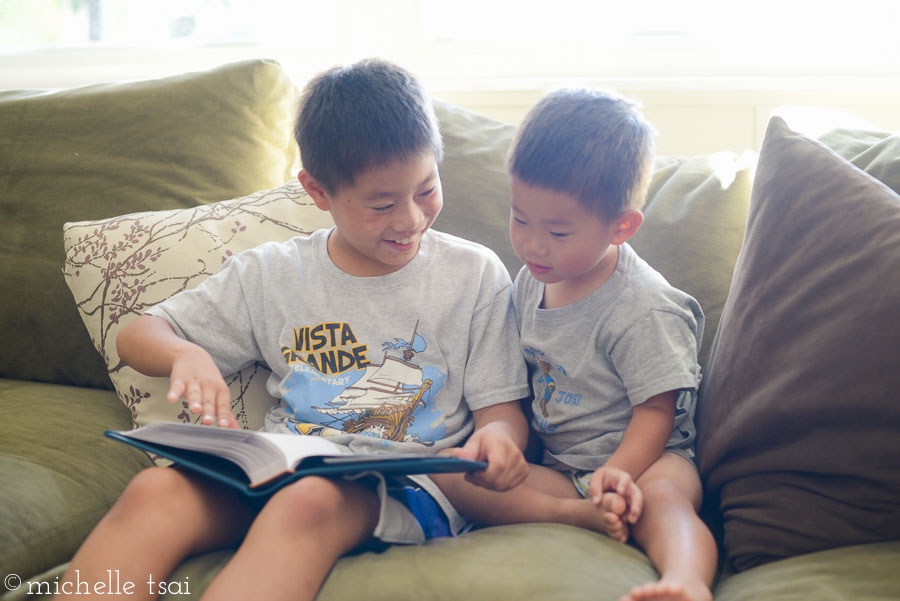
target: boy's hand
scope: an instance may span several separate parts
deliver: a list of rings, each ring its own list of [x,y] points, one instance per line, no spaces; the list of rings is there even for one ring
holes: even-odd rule
[[[506,491],[522,483],[528,474],[529,468],[520,448],[500,423],[490,423],[475,431],[463,447],[448,450],[448,454],[462,458],[488,462],[488,468],[482,471],[470,472],[464,478],[474,484],[496,491]]]
[[[207,352],[200,347],[195,346],[180,353],[173,363],[170,378],[170,387],[166,397],[169,402],[174,403],[183,397],[187,400],[189,411],[193,414],[201,414],[201,424],[206,425],[216,425],[229,428],[240,429],[232,411],[230,392],[218,369]]]
[[[217,424],[222,427],[240,428],[231,410],[230,392],[212,358],[203,348],[177,336],[171,325],[162,318],[144,314],[124,326],[117,335],[116,342],[120,359],[140,373],[155,377],[169,376],[171,384],[166,398],[172,404],[185,397],[191,414],[202,414],[201,422],[205,425]]]
[[[589,488],[591,499],[596,505],[600,506],[605,492],[614,492],[620,495],[626,502],[626,509],[621,518],[624,522],[632,524],[636,523],[641,514],[643,502],[643,494],[628,472],[622,469],[610,466],[604,466],[597,469],[591,477]]]
[[[468,473],[465,477],[469,482],[492,490],[505,491],[521,484],[528,475],[529,468],[522,452],[527,443],[528,427],[519,401],[509,401],[473,411],[475,429],[473,433],[462,447],[446,450],[445,454],[471,460],[485,461],[489,464],[486,470]]]

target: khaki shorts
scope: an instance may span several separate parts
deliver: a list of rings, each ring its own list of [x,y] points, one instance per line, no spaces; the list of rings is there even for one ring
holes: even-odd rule
[[[589,488],[591,478],[594,472],[589,470],[578,471],[572,472],[570,476],[573,484],[582,497],[587,498],[590,496]],[[683,457],[692,463],[696,468],[696,462],[692,449],[685,449],[675,447],[666,449],[666,451]]]

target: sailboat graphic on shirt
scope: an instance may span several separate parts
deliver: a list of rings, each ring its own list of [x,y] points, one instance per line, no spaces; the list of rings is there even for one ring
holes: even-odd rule
[[[429,446],[434,442],[419,439],[418,435],[410,434],[409,429],[415,422],[414,412],[421,407],[426,407],[426,394],[434,382],[424,374],[422,367],[411,362],[417,353],[423,351],[427,345],[417,332],[418,322],[409,341],[398,339],[383,344],[384,354],[381,364],[368,364],[360,378],[338,392],[323,406],[314,405],[309,408],[322,415],[333,417],[333,421],[318,419],[318,425],[296,422],[295,428],[301,433],[327,435],[329,429],[351,434],[362,434],[393,441],[414,441]],[[387,351],[402,349],[402,357],[392,356]]]
[[[392,357],[385,353],[382,365],[369,365],[362,378],[329,401],[326,407],[312,407],[325,415],[344,415],[341,431],[357,434],[370,433],[392,441],[402,441],[414,419],[412,414],[420,405],[424,406],[423,396],[432,384],[432,380],[424,378],[421,368],[397,357]]]

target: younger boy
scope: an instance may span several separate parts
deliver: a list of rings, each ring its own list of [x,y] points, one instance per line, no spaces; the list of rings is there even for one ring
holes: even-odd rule
[[[703,329],[703,316],[697,301],[671,286],[625,243],[640,227],[652,160],[652,130],[630,101],[600,93],[572,90],[549,94],[531,110],[518,134],[510,154],[511,194],[510,238],[517,254],[525,263],[515,282],[515,300],[523,350],[529,365],[534,395],[532,425],[544,445],[543,465],[532,467],[524,484],[501,494],[466,486],[456,477],[436,477],[460,511],[475,521],[491,524],[554,520],[600,530],[623,542],[632,535],[660,571],[660,580],[635,587],[622,599],[709,600],[717,550],[711,534],[696,514],[701,498],[701,483],[692,460],[695,431],[692,420],[700,375],[696,357]]]
[[[443,204],[437,165],[442,155],[441,137],[429,98],[409,73],[382,61],[364,61],[324,73],[307,85],[295,128],[305,167],[298,178],[320,209],[330,211],[336,227],[282,243],[269,243],[237,255],[197,289],[174,296],[125,327],[117,338],[120,358],[144,374],[170,377],[169,401],[184,399],[203,424],[236,427],[223,375],[259,360],[274,370],[267,389],[281,401],[266,415],[266,431],[325,436],[358,452],[436,452],[464,443],[470,454],[490,462],[474,479],[500,491],[518,484],[528,472],[522,453],[528,429],[517,402],[529,392],[511,301],[511,280],[499,258],[482,246],[429,230]],[[381,478],[348,480],[307,477],[279,490],[260,509],[227,488],[177,469],[151,468],[138,474],[74,557],[65,578],[100,582],[109,569],[131,582],[163,581],[186,556],[241,543],[234,556],[206,589],[203,599],[313,599],[337,558],[374,538],[386,542],[419,542],[429,537],[457,534],[466,523],[426,476],[395,483]],[[151,599],[151,591],[136,588],[128,599]]]

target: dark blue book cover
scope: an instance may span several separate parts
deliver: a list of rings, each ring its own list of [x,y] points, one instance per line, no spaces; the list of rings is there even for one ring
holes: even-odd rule
[[[172,461],[183,468],[194,471],[234,487],[249,497],[267,497],[285,485],[305,476],[315,475],[329,477],[356,476],[370,472],[391,476],[484,470],[487,463],[440,455],[420,454],[349,454],[340,447],[318,437],[287,434],[274,434],[242,430],[235,430],[175,422],[157,422],[135,430],[125,431],[105,431],[107,436]],[[286,445],[272,444],[273,440]]]

